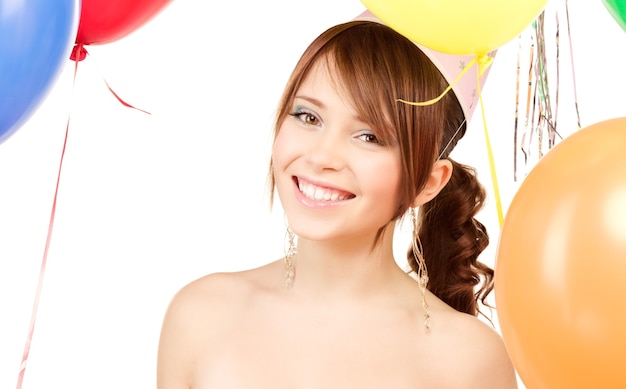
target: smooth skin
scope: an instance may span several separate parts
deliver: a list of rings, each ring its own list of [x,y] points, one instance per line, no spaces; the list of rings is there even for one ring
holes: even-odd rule
[[[379,143],[375,132],[355,115],[355,110],[329,75],[325,65],[317,65],[300,87],[290,115],[282,123],[272,154],[277,189],[290,225],[299,238],[295,284],[289,289],[284,284],[285,271],[282,259],[248,271],[211,274],[186,285],[173,299],[164,318],[158,357],[158,388],[162,389],[365,388],[449,388],[504,389],[517,387],[515,372],[498,333],[476,317],[456,311],[427,291],[432,327],[426,331],[420,292],[416,281],[397,265],[392,250],[394,222],[389,222],[395,209],[400,175],[400,158],[396,146]],[[449,180],[452,167],[447,160],[435,163],[428,184],[415,200],[416,206],[433,198]],[[385,229],[382,238],[372,249],[376,233],[381,228]],[[298,189],[301,183],[307,196]]]

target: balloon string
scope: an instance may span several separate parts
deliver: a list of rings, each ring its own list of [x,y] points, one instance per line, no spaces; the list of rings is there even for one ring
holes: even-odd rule
[[[571,68],[572,72],[573,84],[573,89],[575,109],[577,117],[577,121],[578,129],[581,129],[581,124],[579,110],[577,95],[576,85],[576,81],[574,65],[573,50],[572,43],[570,26],[568,1],[566,0],[565,5],[566,16],[568,36],[570,56]]]
[[[475,63],[478,63],[477,75],[478,93],[481,109],[484,127],[484,132],[489,160],[495,198],[499,223],[500,227],[502,227],[503,221],[503,214],[496,171],[494,158],[490,140],[486,123],[486,116],[484,110],[483,102],[482,98],[480,80],[485,70],[490,66],[494,58],[487,55],[479,55],[470,61],[459,74],[438,97],[424,102],[412,102],[401,99],[397,99],[396,101],[415,106],[424,106],[433,104],[441,100],[446,93],[448,93],[461,78]]]
[[[559,19],[559,15],[558,10],[555,15],[555,20],[556,30],[555,34],[556,66],[556,81],[554,97],[554,114],[552,117],[553,122],[549,132],[548,143],[550,148],[554,146],[556,136],[560,136],[558,130],[557,122],[559,118],[559,92],[561,84],[561,74],[560,57],[559,52],[560,54],[559,38],[560,34]]]
[[[119,102],[123,105],[130,108],[135,109],[139,111],[143,112],[149,115],[151,115],[151,113],[141,109],[133,106],[121,99],[117,93],[116,94],[105,79],[104,81],[108,89]]]
[[[477,88],[481,109],[482,118],[487,151],[489,160],[490,169],[492,180],[497,213],[500,228],[502,228],[504,217],[502,207],[502,205],[497,177],[494,157],[486,121],[486,117],[484,107],[481,90],[480,76],[481,74],[479,71],[477,79]]]
[[[70,58],[78,62],[84,60],[89,53],[88,53],[83,44],[80,43],[75,45],[72,54]],[[125,101],[115,92],[107,81],[103,77],[103,80],[108,89],[112,94],[121,104],[125,106],[145,113],[151,116],[151,113],[131,105]]]
[[[30,322],[22,358],[19,369],[16,389],[21,389],[22,386],[35,328],[41,294],[42,291],[48,255],[54,224],[58,194],[63,163],[68,139],[71,114],[71,111],[67,120],[64,139],[59,164],[55,189],[51,211],[46,241],[39,274],[37,286],[32,309]],[[72,89],[75,90],[76,79],[78,68],[78,63],[84,59],[88,53],[82,44],[77,44],[72,51],[70,58],[75,62]],[[107,88],[120,103],[127,107],[135,109],[150,115],[150,113],[146,111],[133,106],[124,101],[117,93],[116,94],[104,78]]]
[[[537,118],[536,134],[537,138],[537,158],[541,158],[543,154],[543,139],[544,131],[543,124],[548,119],[550,110],[549,105],[550,100],[548,90],[546,62],[544,27],[544,15],[543,11],[536,20],[535,25],[535,29],[537,54],[535,70],[536,84],[538,94],[537,99],[537,109],[539,110]]]
[[[532,92],[533,78],[534,50],[535,42],[531,33],[530,37],[531,43],[529,49],[529,63],[527,83],[526,108],[525,113],[524,130],[521,139],[521,150],[524,156],[524,165],[527,166],[529,161],[530,145],[532,138],[529,132],[532,132],[532,126],[530,112]],[[526,146],[527,139],[528,137],[528,143]]]
[[[515,103],[514,131],[513,138],[513,179],[515,183],[517,180],[517,148],[519,116],[519,101],[520,79],[520,74],[521,42],[521,36],[518,37],[517,64],[516,73]]]
[[[486,123],[486,116],[484,110],[483,102],[482,98],[480,80],[485,70],[490,66],[494,58],[487,55],[479,55],[470,61],[457,76],[440,95],[436,98],[421,102],[412,102],[401,99],[397,99],[396,101],[415,106],[424,106],[433,104],[441,100],[446,93],[448,93],[461,78],[475,63],[478,63],[477,76],[478,94],[481,107],[486,143],[489,160],[497,211],[500,228],[502,226],[504,217],[503,214],[496,171],[494,158],[490,140]]]
[[[415,106],[424,106],[433,104],[441,100],[446,93],[448,93],[461,78],[475,63],[478,63],[477,75],[478,93],[481,109],[484,127],[484,132],[489,160],[497,211],[500,228],[502,226],[504,217],[503,214],[496,171],[494,158],[490,140],[486,123],[486,116],[484,110],[483,102],[482,98],[480,80],[485,70],[490,66],[494,58],[487,55],[479,55],[470,61],[459,74],[438,97],[424,102],[412,102],[401,99],[397,99],[396,101]]]
[[[43,284],[49,249],[52,235],[55,217],[58,193],[63,163],[69,131],[71,112],[67,120],[64,138],[59,165],[56,184],[51,211],[46,241],[42,260],[39,275],[28,332],[18,375],[17,385],[16,388],[21,389],[32,342]],[[75,64],[72,90],[74,90],[78,65],[79,60],[75,60]]]
[[[396,101],[415,106],[424,106],[431,105],[441,100],[456,84],[462,77],[474,64],[478,62],[478,68],[479,79],[487,68],[489,67],[493,60],[493,58],[486,55],[479,55],[471,60],[448,86],[438,97],[422,102],[413,102],[402,99],[396,99]]]
[[[560,33],[559,16],[557,11],[555,15],[555,23],[556,27],[555,38],[555,48],[556,74],[555,101],[554,106],[553,123],[551,129],[549,140],[549,145],[551,149],[555,144],[555,140],[556,136],[562,139],[562,138],[558,132],[558,126],[557,126],[559,106],[560,86]]]

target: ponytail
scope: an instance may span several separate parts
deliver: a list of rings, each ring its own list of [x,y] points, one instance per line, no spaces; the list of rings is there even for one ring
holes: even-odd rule
[[[477,179],[475,169],[458,163],[449,159],[453,166],[453,172],[449,182],[435,198],[420,207],[418,217],[418,231],[429,275],[428,289],[439,298],[456,310],[477,316],[480,312],[479,302],[487,306],[486,299],[494,286],[494,272],[492,268],[478,261],[479,254],[487,247],[489,240],[485,226],[473,217],[483,207],[486,195],[484,189]],[[408,253],[409,264],[413,270],[417,272],[417,263],[411,249]]]

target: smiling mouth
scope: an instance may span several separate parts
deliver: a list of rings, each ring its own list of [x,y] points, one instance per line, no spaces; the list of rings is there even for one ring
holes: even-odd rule
[[[300,181],[297,177],[293,177],[300,191],[306,198],[317,201],[341,201],[350,199],[355,197],[355,195],[351,193],[334,189],[319,186],[306,182]]]

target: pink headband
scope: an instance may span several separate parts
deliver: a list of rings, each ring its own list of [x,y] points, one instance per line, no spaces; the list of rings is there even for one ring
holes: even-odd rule
[[[452,88],[463,110],[468,125],[479,100],[479,95],[477,89],[478,66],[475,61],[469,69],[465,69],[469,63],[476,60],[476,57],[471,55],[462,56],[449,54],[436,51],[414,42],[427,56],[431,61],[441,72]],[[385,24],[367,9],[353,20],[367,20]],[[484,85],[489,71],[489,67],[485,67],[480,78],[481,90]],[[495,50],[488,54],[492,59],[496,54]],[[460,74],[464,71],[467,71],[462,75]]]

